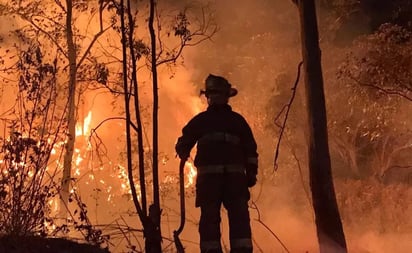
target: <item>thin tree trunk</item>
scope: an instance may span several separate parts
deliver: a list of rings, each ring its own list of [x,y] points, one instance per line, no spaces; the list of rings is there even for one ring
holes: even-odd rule
[[[67,120],[68,124],[68,137],[65,149],[63,168],[63,174],[61,184],[61,214],[64,215],[67,213],[67,207],[69,196],[71,177],[72,163],[76,134],[75,128],[76,122],[76,105],[75,101],[76,85],[76,50],[75,45],[73,40],[72,21],[72,0],[66,0],[67,11],[66,16],[66,35],[68,55],[69,67],[69,75],[68,98],[69,99]]]
[[[149,209],[149,217],[152,222],[154,226],[153,237],[154,241],[152,243],[149,253],[161,253],[161,226],[160,228],[161,218],[160,201],[158,171],[158,88],[157,65],[156,38],[154,27],[155,8],[156,6],[155,0],[150,0],[150,10],[148,26],[149,27],[151,43],[151,66],[153,86],[153,157],[152,161],[153,169],[153,203]]]
[[[304,67],[309,127],[309,147],[308,151],[310,176],[310,184],[315,215],[315,220],[319,245],[321,253],[336,253],[347,252],[346,243],[335,194],[331,170],[331,164],[328,143],[327,124],[322,72],[321,63],[321,55],[319,44],[315,4],[314,0],[297,0],[298,8],[299,8],[301,29],[302,51]]]
[[[147,202],[145,176],[144,156],[143,135],[143,125],[141,119],[139,96],[138,82],[137,75],[137,59],[134,46],[129,46],[132,66],[131,74],[133,91],[134,95],[134,101],[135,113],[137,129],[136,128],[137,133],[138,157],[138,161],[140,189],[142,211],[144,216],[147,216]],[[134,27],[134,22],[131,11],[131,7],[130,0],[127,0],[127,12],[129,27],[129,35],[128,37],[129,41],[129,45],[133,45]]]
[[[127,156],[127,162],[128,178],[134,205],[145,230],[146,222],[146,218],[138,200],[137,193],[134,183],[133,170],[132,153],[131,130],[130,104],[130,91],[128,83],[127,64],[127,40],[125,23],[124,0],[121,0],[120,3],[121,32],[122,38],[122,51],[123,83],[125,108],[126,124],[126,134]]]

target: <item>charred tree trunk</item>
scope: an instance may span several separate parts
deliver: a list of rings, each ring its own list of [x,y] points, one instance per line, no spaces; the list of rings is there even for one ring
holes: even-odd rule
[[[314,0],[297,0],[300,15],[302,50],[304,67],[309,129],[309,148],[308,152],[309,162],[310,184],[315,215],[315,220],[319,245],[321,253],[336,253],[347,252],[346,243],[335,194],[331,170],[331,164],[328,143],[327,124],[322,72],[321,63],[321,54],[318,39],[319,41],[315,4]]]

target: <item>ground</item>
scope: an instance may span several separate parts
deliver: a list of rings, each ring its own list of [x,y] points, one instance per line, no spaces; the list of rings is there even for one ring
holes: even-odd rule
[[[0,239],[0,253],[110,253],[108,250],[102,249],[96,246],[74,242],[66,239],[60,238],[54,238],[28,237],[23,237],[1,236]]]

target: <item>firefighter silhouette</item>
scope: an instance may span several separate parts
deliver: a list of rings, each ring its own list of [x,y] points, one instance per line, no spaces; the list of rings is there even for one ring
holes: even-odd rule
[[[231,253],[246,253],[253,252],[248,202],[250,197],[249,188],[256,184],[256,177],[258,170],[258,159],[257,146],[251,129],[244,117],[238,113],[233,111],[228,102],[230,97],[236,96],[237,92],[225,78],[210,74],[205,81],[205,89],[200,92],[207,97],[208,108],[191,119],[182,130],[182,136],[178,138],[175,148],[180,158],[184,160],[188,159],[191,150],[197,143],[197,150],[193,165],[197,168],[196,195],[196,207],[200,207],[201,212],[199,226],[201,253],[222,253],[220,225],[221,219],[220,212],[222,204],[227,211],[229,224],[229,233]]]

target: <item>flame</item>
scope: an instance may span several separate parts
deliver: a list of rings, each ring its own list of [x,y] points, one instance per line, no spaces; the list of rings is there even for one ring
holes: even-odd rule
[[[53,198],[54,199],[50,199],[48,202],[48,204],[52,212],[56,212],[56,214],[59,209],[59,198]]]
[[[76,157],[75,162],[76,166],[80,166],[78,165],[83,161],[83,157],[82,159],[81,154],[78,154],[77,159]]]
[[[115,173],[108,173],[109,177],[118,181],[116,184],[121,186],[120,188],[116,187],[117,191],[113,191],[113,187],[110,186],[107,180],[110,178],[99,179],[92,171],[87,177],[83,177],[84,183],[86,185],[90,185],[91,181],[95,181],[100,184],[101,184],[107,194],[106,200],[109,202],[117,195],[131,195],[131,190],[128,179],[128,175],[127,170],[123,165],[119,164],[113,164],[109,161],[110,168],[115,169]],[[76,147],[73,162],[75,166],[75,170],[74,175],[78,178],[82,178],[82,176],[85,172],[83,168],[83,161],[88,160],[88,156],[92,149],[92,145],[88,139],[84,142],[80,139]],[[89,111],[86,117],[76,125],[76,137],[88,137],[91,132],[92,115],[92,111]],[[140,185],[136,183],[136,189],[139,200],[141,198]],[[98,167],[98,171],[108,171],[109,169],[103,166]]]
[[[92,128],[92,113],[90,110],[84,119],[79,121],[76,125],[76,137],[79,137],[75,144],[73,159],[72,163],[73,167],[72,176],[76,180],[70,191],[72,194],[78,190],[91,189],[90,187],[95,187],[101,189],[105,193],[104,200],[113,205],[117,204],[118,198],[126,196],[131,198],[131,190],[129,182],[127,169],[124,165],[111,162],[108,162],[108,166],[98,166],[96,169],[94,166],[92,146],[89,140],[89,136]],[[50,163],[45,168],[51,175],[58,171],[62,171],[63,163],[61,158],[65,148],[67,141],[61,141],[53,144],[51,151],[51,156]],[[61,207],[59,195],[47,200],[51,217],[58,217]],[[44,224],[50,233],[57,227],[54,224],[45,222]],[[17,170],[21,167],[27,166],[22,162],[18,163],[14,162],[10,165]],[[137,193],[138,200],[142,199],[140,186],[137,182],[135,185]],[[7,169],[0,169],[0,173],[6,175],[11,172]],[[49,138],[46,143],[50,144],[53,142],[53,138]],[[28,171],[30,179],[33,175],[33,171]],[[0,165],[6,163],[1,158]],[[193,180],[189,180],[187,184],[192,184]]]
[[[76,136],[88,136],[90,133],[91,127],[90,129],[92,117],[92,111],[89,111],[87,116],[84,119],[81,125],[81,123],[76,124]]]
[[[196,176],[197,176],[197,171],[195,167],[192,162],[187,161],[185,164],[185,174],[187,177],[186,183],[185,184],[185,188],[188,188],[194,184]]]

